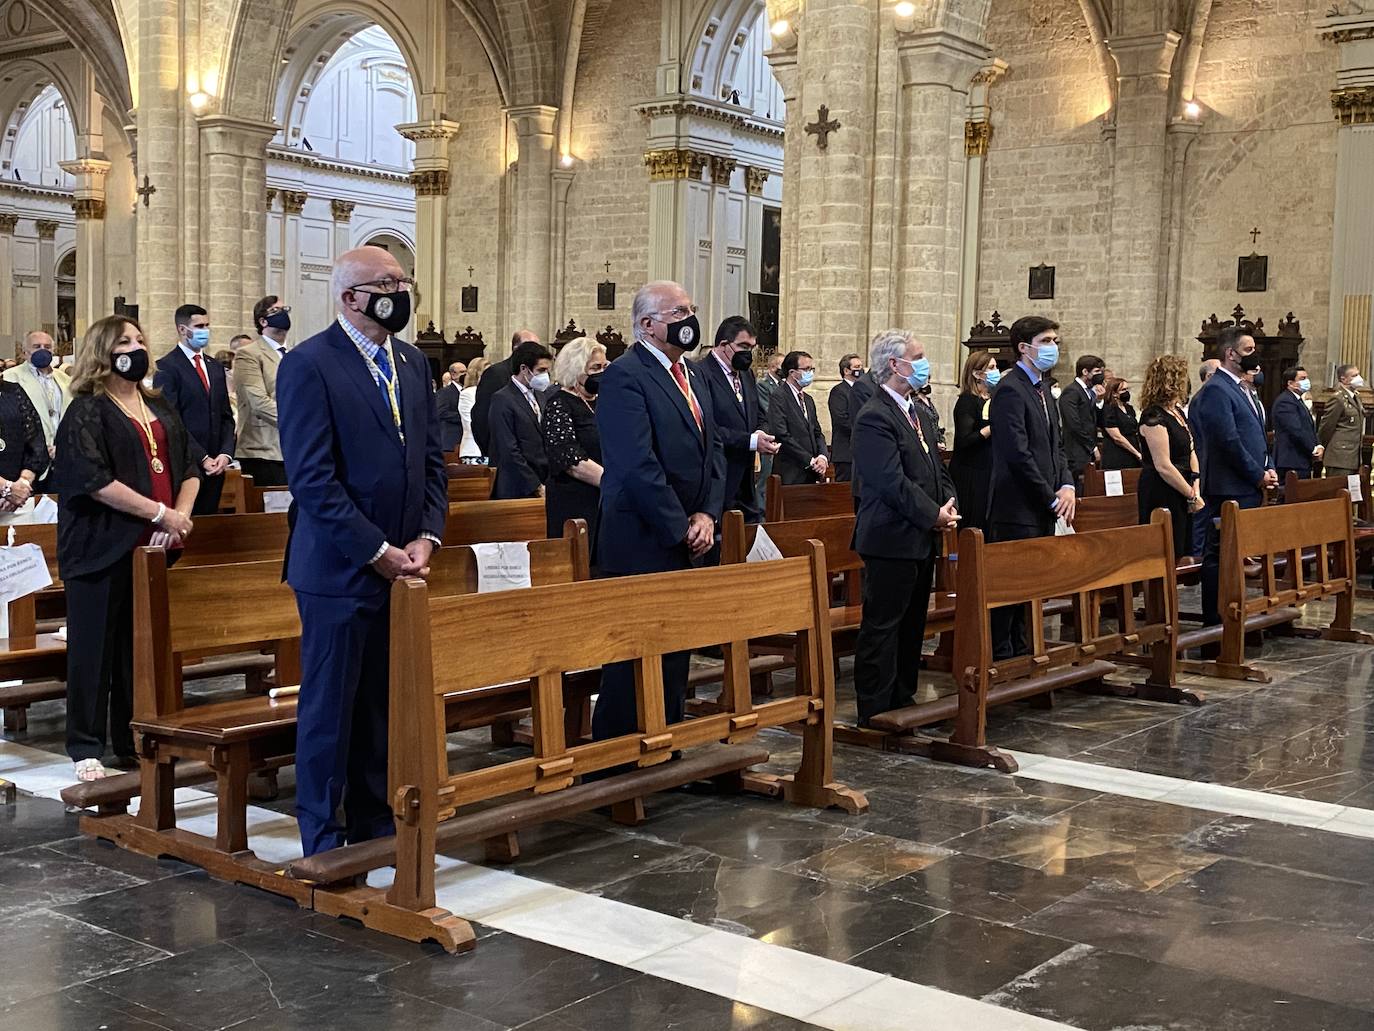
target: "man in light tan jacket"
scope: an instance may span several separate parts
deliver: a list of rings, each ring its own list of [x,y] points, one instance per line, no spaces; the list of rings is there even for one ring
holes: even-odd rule
[[[254,324],[261,337],[237,350],[234,361],[234,375],[238,414],[237,456],[243,473],[252,477],[256,486],[286,486],[286,478],[277,425],[276,388],[277,370],[285,350],[284,342],[290,327],[289,307],[282,305],[278,297],[269,294],[255,304],[253,312]]]
[[[1324,447],[1323,461],[1325,476],[1345,478],[1359,471],[1364,429],[1364,413],[1359,391],[1365,384],[1356,365],[1344,364],[1336,368],[1337,380],[1334,396],[1329,399],[1323,412],[1318,431],[1319,440]]]

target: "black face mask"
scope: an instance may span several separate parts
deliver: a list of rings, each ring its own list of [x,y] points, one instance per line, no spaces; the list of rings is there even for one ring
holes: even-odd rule
[[[596,396],[599,390],[600,382],[603,373],[599,372],[598,373],[587,375],[583,383],[583,390],[590,396]]]
[[[279,311],[268,316],[264,319],[266,328],[271,328],[277,330],[286,331],[291,328],[291,322],[289,312],[283,311]]]
[[[699,323],[695,315],[691,315],[675,323],[665,323],[667,334],[667,344],[685,351],[692,349],[700,337],[700,328]]]
[[[409,291],[402,290],[391,294],[377,293],[368,293],[368,303],[361,313],[392,334],[399,332],[409,323],[411,314],[411,296]]]
[[[747,350],[734,353],[731,357],[730,364],[732,369],[737,372],[746,372],[751,368],[753,355],[751,350]]]
[[[1238,358],[1240,368],[1244,372],[1251,372],[1260,368],[1261,364],[1261,360],[1257,352],[1251,352],[1250,354],[1241,356]]]
[[[149,369],[149,356],[146,348],[133,351],[112,355],[112,370],[120,377],[132,382],[138,382],[145,378]]]
[[[1091,376],[1090,383],[1095,386],[1104,384],[1105,379],[1105,372],[1099,371]]]
[[[1131,394],[1129,390],[1125,391],[1122,391],[1118,396],[1121,403],[1125,404],[1130,402]]]

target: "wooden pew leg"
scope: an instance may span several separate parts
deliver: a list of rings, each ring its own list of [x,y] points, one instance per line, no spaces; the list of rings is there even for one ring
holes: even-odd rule
[[[254,801],[274,801],[279,798],[280,792],[278,781],[278,771],[274,769],[258,770],[252,775],[248,783],[248,798]]]
[[[0,803],[9,806],[13,806],[17,804],[17,790],[15,785],[8,780],[0,779]]]
[[[235,853],[247,850],[247,784],[249,765],[246,746],[232,745],[213,749],[210,764],[215,770],[218,801],[217,810],[216,849],[227,853]]]
[[[511,722],[498,722],[492,724],[490,729],[492,746],[496,748],[512,747],[517,744],[516,731],[516,725]]]
[[[520,856],[520,846],[517,832],[509,832],[499,836],[487,839],[483,842],[485,861],[498,864],[514,862]]]
[[[175,782],[174,760],[161,760],[156,756],[155,745],[151,749],[145,744],[144,754],[140,757],[141,791],[139,811],[136,817],[136,825],[155,831],[173,830],[176,825],[174,804]]]
[[[1019,765],[1014,758],[994,746],[988,745],[969,745],[950,740],[919,738],[913,735],[913,741],[901,750],[924,755],[934,760],[978,768],[990,768],[1005,773],[1014,773],[1019,769]]]
[[[1329,627],[1317,632],[1316,636],[1321,639],[1346,643],[1363,644],[1374,644],[1374,636],[1367,632],[1349,628]]]
[[[390,902],[384,889],[360,887],[342,891],[316,890],[314,894],[314,910],[326,915],[355,919],[370,929],[418,943],[432,939],[451,954],[463,953],[474,949],[476,937],[470,923],[441,908],[410,910]]]
[[[645,811],[643,796],[613,803],[611,807],[611,817],[614,823],[624,826],[637,826],[643,824],[647,819]]]
[[[1271,676],[1256,666],[1220,661],[1179,659],[1178,664],[1179,672],[1233,680],[1267,684],[1272,682]]]
[[[3,728],[6,732],[18,733],[27,731],[27,705],[17,705],[4,708]]]

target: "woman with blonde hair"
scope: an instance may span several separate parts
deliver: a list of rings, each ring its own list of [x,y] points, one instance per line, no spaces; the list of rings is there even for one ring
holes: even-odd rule
[[[458,411],[462,421],[462,437],[459,450],[459,458],[481,458],[481,451],[472,429],[471,416],[476,399],[478,383],[488,364],[485,358],[478,356],[467,368],[458,402]]]
[[[80,782],[103,778],[107,720],[117,766],[136,766],[130,721],[132,717],[133,551],[149,544],[178,550],[193,530],[191,513],[199,488],[198,468],[205,455],[189,437],[174,409],[146,381],[151,363],[140,326],[124,317],[111,315],[94,323],[87,332],[75,360],[71,388],[73,397],[58,428],[53,478],[59,498],[57,555],[67,603],[67,749]]]
[[[1164,355],[1153,360],[1147,368],[1141,399],[1142,409],[1140,423],[1142,468],[1138,489],[1138,515],[1141,523],[1148,522],[1154,508],[1167,508],[1172,516],[1175,560],[1188,554],[1191,538],[1191,519],[1205,505],[1197,489],[1199,466],[1191,432],[1183,408],[1189,394],[1188,366],[1184,359],[1176,355]]]
[[[601,374],[608,365],[605,347],[593,339],[580,337],[566,343],[556,355],[552,377],[559,388],[549,399],[544,410],[542,427],[550,474],[546,484],[545,501],[548,537],[561,537],[564,522],[572,517],[586,519],[592,542],[596,540],[602,470],[601,447],[594,406]]]
[[[992,469],[991,430],[988,416],[990,396],[1000,379],[1000,371],[990,352],[978,350],[971,353],[965,362],[961,379],[961,392],[954,406],[954,450],[950,462],[949,472],[954,483],[964,527],[986,528],[990,478]]]

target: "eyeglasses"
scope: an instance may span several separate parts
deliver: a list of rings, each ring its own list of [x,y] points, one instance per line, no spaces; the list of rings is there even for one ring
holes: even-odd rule
[[[288,313],[292,310],[290,306],[275,306],[267,311],[266,315],[270,316],[276,314],[281,314]]]
[[[410,277],[397,278],[388,276],[372,281],[355,284],[348,289],[353,290],[363,289],[369,292],[392,293],[402,290],[416,291],[416,281]]]
[[[679,321],[697,313],[698,309],[696,304],[684,306],[679,306],[669,310],[652,313],[659,322]],[[671,319],[665,319],[661,316],[671,316]]]

